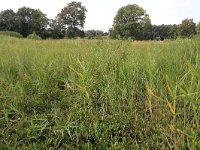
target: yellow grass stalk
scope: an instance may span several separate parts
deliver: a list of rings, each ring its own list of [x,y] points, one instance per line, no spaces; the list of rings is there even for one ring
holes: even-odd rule
[[[74,72],[80,77],[83,79],[83,74],[82,74],[74,69],[70,64],[69,67],[73,72]]]
[[[173,134],[175,131],[175,129],[173,125],[168,125],[169,128],[172,132]]]
[[[89,98],[90,97],[88,92],[87,92],[86,88],[78,84],[75,84],[80,90],[81,91],[85,92],[86,97]]]
[[[172,114],[175,115],[175,110],[172,105],[168,100],[166,97],[167,103],[168,105]]]

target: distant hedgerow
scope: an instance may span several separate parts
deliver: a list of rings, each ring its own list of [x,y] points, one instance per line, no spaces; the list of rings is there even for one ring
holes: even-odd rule
[[[4,35],[13,37],[22,38],[23,37],[20,33],[12,31],[0,31],[0,35]]]

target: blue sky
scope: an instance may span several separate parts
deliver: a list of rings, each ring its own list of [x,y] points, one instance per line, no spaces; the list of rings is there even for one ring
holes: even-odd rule
[[[97,29],[106,31],[112,27],[113,20],[115,16],[117,11],[120,7],[125,6],[128,4],[137,4],[145,9],[150,16],[152,24],[180,24],[183,19],[188,18],[193,18],[197,24],[200,20],[200,0],[74,0],[79,1],[88,9],[87,16],[85,26],[85,30],[92,29]],[[15,11],[20,7],[25,6],[33,8],[38,8],[46,14],[48,18],[54,18],[57,14],[67,3],[71,2],[71,0],[1,0],[0,11],[7,9],[12,9]]]

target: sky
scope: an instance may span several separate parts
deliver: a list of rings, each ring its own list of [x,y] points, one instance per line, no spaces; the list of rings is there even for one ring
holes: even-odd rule
[[[86,6],[87,11],[86,15],[85,26],[84,25],[85,30],[94,29],[106,31],[112,27],[113,21],[118,9],[129,4],[136,4],[145,9],[147,13],[150,16],[152,24],[160,25],[161,24],[180,24],[183,19],[188,18],[193,18],[197,24],[200,20],[200,0],[74,0],[81,2],[83,6]],[[8,9],[12,9],[16,12],[18,8],[25,6],[30,7],[35,9],[39,9],[51,19],[54,19],[55,17],[67,3],[71,2],[73,0],[1,0],[0,11]]]

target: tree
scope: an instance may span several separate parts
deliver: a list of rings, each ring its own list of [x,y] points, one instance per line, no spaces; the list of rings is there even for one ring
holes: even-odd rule
[[[0,15],[0,30],[3,31],[16,31],[16,15],[14,11],[10,9],[8,9],[6,10],[1,12]]]
[[[24,7],[20,8],[19,8],[16,14],[17,15],[18,31],[20,33],[25,37],[30,34],[31,34],[30,29],[30,23],[32,19],[32,14],[34,10],[30,8]]]
[[[105,35],[105,33],[103,31],[99,30],[89,30],[85,31],[85,37],[87,37],[89,39],[99,38]]]
[[[200,33],[200,21],[197,25],[196,29],[198,36]]]
[[[48,20],[49,20],[43,12],[42,12],[38,9],[36,10],[34,10],[32,15],[32,19],[30,23],[30,32],[32,33],[36,32],[35,33],[38,35],[42,38],[46,38],[46,28],[47,30]]]
[[[124,38],[122,39],[132,38],[137,40],[141,40],[145,39],[144,34],[146,31],[144,30],[149,30],[146,32],[149,32],[151,22],[149,17],[144,9],[135,4],[133,5],[128,5],[119,9],[116,16],[115,15],[113,26],[112,36],[114,36],[117,38]]]
[[[73,38],[79,36],[79,37],[83,37],[84,35],[84,30],[83,32],[84,26],[84,25],[86,17],[86,9],[84,5],[83,7],[81,2],[77,2],[73,1],[70,3],[68,3],[66,7],[64,7],[58,15],[59,21],[65,25],[66,25],[67,28],[66,33],[68,38]]]
[[[180,37],[181,36],[186,37],[190,37],[196,34],[196,25],[193,21],[193,19],[184,19],[181,24],[180,24],[178,29]]]
[[[152,38],[155,39],[162,37],[165,39],[176,39],[177,35],[177,25],[173,24],[175,25],[167,25],[161,24],[163,25],[153,25],[152,30]]]
[[[16,20],[18,24],[18,32],[22,34],[25,37],[30,34],[34,32],[38,35],[42,37],[43,38],[45,38],[45,31],[47,27],[48,23],[48,19],[45,14],[44,14],[38,9],[36,10],[31,8],[25,7],[21,7],[23,8],[19,8],[16,14]]]
[[[49,29],[47,30],[47,34],[49,35],[46,35],[50,38],[57,39],[63,39],[65,36],[65,26],[57,20],[57,17],[55,20],[51,19],[53,20],[49,20]]]
[[[152,26],[150,18],[148,15],[145,15],[141,21],[141,23],[143,30],[143,39],[146,40],[152,39]]]

